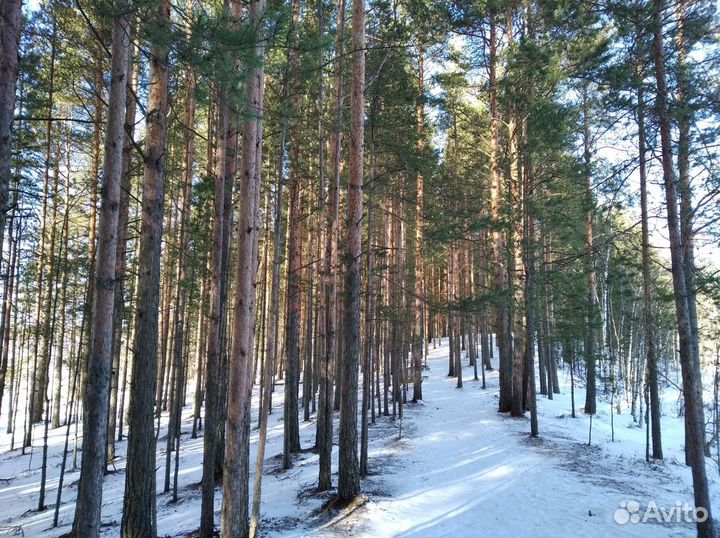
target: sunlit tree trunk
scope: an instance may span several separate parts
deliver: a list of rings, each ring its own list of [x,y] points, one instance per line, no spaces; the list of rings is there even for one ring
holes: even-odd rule
[[[124,391],[120,392],[120,360],[122,349],[122,339],[126,289],[131,287],[126,284],[127,275],[127,247],[130,199],[132,187],[132,160],[136,111],[135,93],[139,74],[139,64],[134,59],[135,47],[131,41],[130,47],[127,76],[130,91],[126,94],[126,106],[124,126],[124,140],[122,158],[122,169],[116,262],[116,280],[113,339],[113,374],[109,415],[107,461],[112,462],[115,457],[115,440],[122,440],[122,427],[117,427],[122,421]],[[131,23],[129,37],[132,41],[135,31],[135,24]],[[123,381],[127,374],[127,364],[125,364]],[[125,349],[130,347],[126,342]]]
[[[157,368],[161,246],[163,219],[168,97],[168,49],[164,42],[154,42],[151,47],[150,64],[150,91],[147,104],[146,131],[146,147],[144,167],[144,182],[138,263],[139,275],[136,292],[134,354],[128,426],[127,468],[121,529],[122,538],[154,537],[157,533],[156,512],[156,478],[153,414]],[[170,30],[170,4],[168,0],[158,0],[152,7],[151,16],[158,36]]]
[[[583,85],[583,172],[585,180],[585,247],[586,251],[584,268],[587,282],[587,329],[585,341],[585,349],[587,370],[586,375],[586,396],[584,409],[586,414],[596,414],[596,353],[595,349],[597,332],[595,328],[597,315],[598,301],[595,270],[593,238],[593,205],[591,175],[591,160],[589,108],[588,99],[588,83],[584,80]]]
[[[688,78],[687,37],[686,25],[688,16],[687,11],[688,7],[687,0],[680,0],[675,4],[676,20],[676,33],[675,38],[677,50],[677,89],[675,98],[677,111],[677,138],[678,191],[680,199],[680,225],[686,286],[688,294],[688,309],[692,340],[693,359],[698,397],[702,399],[702,380],[700,360],[699,331],[697,307],[697,294],[695,252],[695,233],[693,229],[694,212],[692,197],[690,162],[690,129],[692,118],[692,110],[689,102],[690,82]],[[705,424],[704,409],[700,407],[701,421]],[[705,433],[703,428],[703,444],[707,453],[708,448],[705,442]]]
[[[277,355],[277,330],[279,322],[280,304],[280,287],[281,257],[283,242],[283,199],[285,151],[287,122],[283,117],[280,138],[280,152],[278,162],[278,178],[275,191],[273,235],[273,266],[271,280],[269,325],[266,334],[266,354],[263,366],[261,389],[261,408],[259,412],[259,436],[253,490],[253,500],[250,527],[250,537],[255,538],[260,522],[260,513],[264,459],[266,445],[269,407],[271,403],[272,375]],[[284,85],[285,98],[289,90],[287,78]]]
[[[206,366],[205,397],[205,418],[203,443],[204,449],[202,481],[202,490],[200,532],[201,538],[211,538],[214,534],[214,511],[215,461],[220,400],[219,395],[219,379],[221,371],[221,350],[220,327],[222,322],[221,293],[222,254],[223,234],[224,198],[226,174],[226,154],[228,113],[228,90],[221,87],[218,91],[218,113],[217,128],[218,138],[216,146],[214,183],[213,218],[210,259],[210,308],[208,324],[208,336]]]
[[[688,445],[686,451],[692,471],[695,506],[706,508],[708,518],[697,522],[698,538],[714,538],[714,525],[711,510],[711,502],[705,464],[703,440],[704,436],[704,424],[702,420],[702,400],[698,398],[697,379],[695,373],[692,344],[692,331],[688,306],[686,281],[678,205],[677,189],[672,164],[672,146],[670,117],[668,109],[665,64],[663,53],[663,26],[662,22],[663,0],[653,0],[653,21],[654,29],[653,50],[656,84],[656,104],[660,130],[663,177],[666,199],[667,221],[670,245],[674,296],[679,338],[679,350],[682,375]]]
[[[237,264],[232,350],[228,362],[228,391],[223,494],[223,506],[221,516],[221,537],[226,538],[247,537],[250,532],[249,509],[248,503],[250,410],[255,323],[259,226],[258,217],[262,155],[264,80],[264,69],[263,65],[265,50],[262,33],[262,26],[265,8],[265,0],[250,0],[248,8],[249,20],[256,33],[254,55],[258,64],[250,70],[246,84],[245,95],[250,117],[242,121],[241,196],[240,218],[238,226]]]
[[[637,104],[638,147],[642,238],[643,316],[643,324],[645,344],[645,355],[647,366],[647,380],[649,387],[650,407],[652,431],[652,449],[654,458],[659,459],[663,457],[660,423],[660,409],[654,320],[652,310],[652,297],[650,268],[651,264],[649,237],[649,225],[648,214],[645,127],[645,102],[642,78],[642,58],[639,54],[636,66]]]
[[[33,369],[29,392],[30,404],[27,417],[28,425],[24,446],[31,446],[32,423],[41,421],[47,371],[43,366],[44,358],[40,351],[40,341],[44,334],[44,325],[46,320],[44,316],[44,293],[45,287],[51,288],[46,272],[46,266],[47,262],[45,254],[47,241],[48,211],[48,203],[50,184],[50,170],[53,159],[51,154],[53,137],[53,124],[52,117],[54,113],[55,76],[57,48],[57,23],[53,18],[53,32],[51,38],[51,45],[49,75],[48,108],[48,117],[45,130],[45,159],[39,245],[38,251],[39,257],[36,274],[37,286],[36,292],[33,361]]]
[[[413,392],[412,401],[416,402],[423,399],[422,394],[422,367],[424,336],[423,312],[424,308],[424,260],[423,256],[424,190],[424,177],[420,172],[416,178],[415,229],[415,234],[414,317],[412,348],[413,372]],[[422,159],[425,146],[424,133],[425,112],[424,105],[424,45],[420,40],[419,48],[418,83],[420,99],[417,110],[418,155]]]
[[[77,537],[98,536],[100,532],[103,476],[106,458],[108,410],[112,362],[112,342],[115,286],[115,266],[122,166],[129,44],[129,24],[124,12],[126,5],[119,1],[116,6],[120,14],[116,16],[113,27],[111,74],[103,168],[102,202],[99,222],[97,251],[99,262],[96,266],[93,307],[91,345],[83,395],[83,457],[72,533]]]
[[[496,337],[499,354],[500,385],[499,412],[509,412],[511,408],[513,390],[512,371],[512,355],[509,331],[508,292],[508,282],[506,256],[503,229],[502,203],[501,198],[503,190],[498,161],[499,157],[498,126],[500,122],[498,110],[496,73],[497,69],[497,28],[494,15],[490,14],[489,48],[489,78],[490,124],[490,162],[491,184],[491,213],[493,221],[493,255],[495,262],[495,290],[498,296],[496,310],[497,315],[495,324],[497,333]]]

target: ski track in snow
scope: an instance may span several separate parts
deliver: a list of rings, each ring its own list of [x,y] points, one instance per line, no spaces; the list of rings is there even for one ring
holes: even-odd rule
[[[570,389],[563,370],[559,373],[564,390],[552,400],[538,394],[540,438],[529,438],[529,417],[515,418],[497,413],[497,370],[487,372],[487,388],[483,390],[463,358],[464,388],[456,389],[456,378],[447,377],[447,346],[431,350],[423,386],[424,402],[406,405],[403,422],[379,415],[370,429],[369,476],[362,482],[363,496],[345,510],[326,508],[333,492],[316,493],[317,455],[308,449],[295,457],[293,469],[282,471],[282,385],[277,385],[270,417],[263,484],[261,536],[374,537],[500,537],[695,536],[695,524],[651,522],[619,525],[612,518],[620,503],[632,500],[672,508],[677,501],[693,504],[690,470],[682,464],[683,425],[670,408],[676,395],[667,390],[663,423],[664,462],[645,463],[645,430],[633,426],[627,410],[615,417],[615,442],[611,442],[609,403],[598,401],[599,413],[593,419],[592,446],[587,446],[589,418],[578,411],[576,419],[570,418]],[[66,427],[50,431],[48,465],[47,510],[36,512],[42,453],[42,425],[35,425],[32,450],[9,452],[10,435],[0,434],[0,536],[57,536],[70,530],[79,470],[72,470],[72,432],[58,529],[51,526]],[[161,493],[165,470],[164,441],[157,444],[158,526],[159,536],[189,536],[199,525],[202,436],[191,440],[192,408],[187,404],[183,416],[178,503],[171,503],[171,493]],[[103,536],[118,536],[121,521],[126,442],[118,443],[114,471],[106,476],[103,497]],[[714,514],[720,515],[720,495],[716,467],[708,460]],[[315,420],[300,425],[302,448],[314,445]],[[333,456],[333,483],[337,484],[337,415]],[[251,469],[254,469],[258,433],[254,428],[251,439]],[[584,401],[584,390],[576,388],[575,400],[578,410]],[[257,423],[257,387],[254,394],[253,428]],[[217,489],[215,515],[219,515],[221,490]],[[165,438],[167,418],[163,415],[160,440]],[[1,416],[0,424],[7,424],[7,416]],[[17,433],[16,446],[23,434]]]

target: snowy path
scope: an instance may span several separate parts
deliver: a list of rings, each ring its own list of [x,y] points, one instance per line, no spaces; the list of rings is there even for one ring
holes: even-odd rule
[[[569,390],[550,401],[539,395],[540,439],[530,439],[528,418],[515,419],[497,413],[497,370],[487,374],[487,390],[472,379],[472,367],[463,367],[464,389],[456,389],[456,379],[447,377],[447,346],[432,351],[425,374],[423,403],[406,405],[401,437],[398,422],[382,416],[370,427],[369,477],[363,481],[364,501],[352,509],[329,513],[321,509],[333,493],[316,494],[317,455],[307,449],[295,458],[292,470],[281,470],[283,385],[273,395],[274,412],[270,418],[262,502],[263,536],[372,537],[419,536],[486,536],[547,537],[594,536],[695,536],[694,525],[674,522],[661,528],[655,523],[617,525],[612,519],[621,502],[636,500],[644,505],[651,500],[667,508],[692,500],[689,469],[682,464],[683,421],[672,417],[675,394],[667,394],[663,430],[666,461],[649,466],[644,461],[644,430],[629,427],[630,415],[615,416],[615,443],[611,442],[608,405],[600,402],[593,428],[593,446],[587,446],[588,417],[570,418]],[[50,431],[47,510],[36,512],[40,476],[42,427],[36,426],[32,454],[9,453],[9,435],[0,433],[0,535],[55,536],[70,530],[78,470],[66,475],[58,529],[51,527],[65,428]],[[172,504],[170,494],[158,492],[158,524],[160,536],[188,536],[198,528],[203,437],[190,440],[191,406],[184,411],[180,472],[180,501]],[[117,471],[105,477],[103,502],[103,536],[118,536],[122,509],[126,442],[118,443]],[[300,424],[302,446],[306,449],[314,444],[315,421]],[[162,487],[165,469],[164,441],[158,446],[158,488]],[[714,511],[720,515],[718,480],[713,477]],[[337,443],[333,452],[333,482],[337,483]],[[257,430],[252,430],[251,461],[255,461]],[[582,402],[585,394],[578,389],[575,401]],[[219,512],[221,496],[219,488],[215,506]],[[709,465],[708,472],[716,478],[717,470]],[[160,438],[165,436],[165,417]],[[255,400],[253,424],[257,421]]]
[[[487,373],[487,390],[472,378],[472,367],[463,367],[464,388],[456,389],[456,379],[447,377],[447,351],[444,347],[432,352],[423,387],[424,403],[406,408],[404,440],[391,442],[384,449],[377,449],[370,455],[381,458],[384,453],[395,453],[395,464],[368,480],[388,491],[386,498],[372,498],[357,517],[356,535],[380,537],[401,536],[653,536],[669,534],[676,536],[695,536],[695,525],[675,522],[664,528],[652,523],[617,525],[612,517],[623,501],[637,500],[644,504],[654,499],[657,504],[670,508],[679,500],[691,503],[690,474],[687,467],[668,461],[651,469],[644,460],[643,430],[626,428],[628,416],[615,417],[616,438],[624,442],[611,443],[602,411],[595,420],[592,447],[586,446],[588,417],[570,418],[570,394],[556,395],[554,402],[539,396],[541,438],[530,439],[528,418],[515,419],[497,413],[497,371]],[[666,439],[667,452],[673,454],[672,439]],[[575,401],[583,401],[584,393],[578,393]]]

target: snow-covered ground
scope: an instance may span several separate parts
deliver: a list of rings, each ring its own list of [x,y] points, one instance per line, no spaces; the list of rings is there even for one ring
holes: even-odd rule
[[[645,430],[633,427],[629,413],[614,416],[615,442],[611,442],[609,404],[598,402],[599,412],[593,419],[592,445],[588,446],[589,417],[570,418],[569,389],[549,400],[539,395],[540,438],[529,438],[529,418],[513,418],[497,413],[497,371],[487,372],[487,389],[472,379],[472,367],[463,368],[464,388],[457,390],[455,378],[447,378],[447,346],[441,346],[430,354],[423,388],[424,402],[406,405],[403,423],[380,416],[370,430],[369,477],[363,481],[363,498],[342,512],[324,508],[333,493],[318,495],[314,490],[317,477],[317,455],[307,450],[297,456],[292,470],[282,471],[282,384],[274,395],[263,484],[262,534],[269,536],[524,536],[694,536],[695,525],[677,521],[677,505],[692,504],[691,471],[682,463],[683,421],[667,414],[663,419],[664,462],[645,463]],[[46,511],[36,512],[42,452],[42,425],[34,431],[34,448],[23,456],[18,449],[9,453],[10,435],[0,434],[0,535],[56,536],[70,529],[79,470],[67,472],[58,528],[51,528],[65,429],[50,430]],[[158,494],[158,526],[160,536],[184,536],[196,531],[199,521],[202,438],[190,439],[191,411],[189,405],[184,412],[178,503],[172,503],[170,493]],[[117,536],[121,517],[126,444],[121,442],[114,472],[106,476],[103,501],[103,534]],[[716,467],[708,460],[714,513],[720,515],[720,491]],[[315,422],[301,423],[301,446],[308,449],[314,444]],[[646,522],[618,524],[615,520],[644,515],[651,501],[659,508]],[[158,451],[158,488],[162,488],[164,473],[164,441]],[[660,509],[674,510],[668,523],[657,522]],[[253,465],[258,434],[254,431],[250,456]],[[575,402],[584,402],[584,393],[577,389]],[[221,496],[218,488],[217,510]]]

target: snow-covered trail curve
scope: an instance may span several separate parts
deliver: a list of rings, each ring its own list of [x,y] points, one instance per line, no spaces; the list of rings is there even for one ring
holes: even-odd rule
[[[615,417],[616,439],[631,434],[622,441],[630,445],[608,447],[602,414],[595,419],[594,434],[600,446],[586,446],[588,417],[569,418],[570,395],[560,394],[552,402],[539,395],[541,436],[535,440],[529,437],[529,418],[513,418],[497,413],[497,370],[486,373],[487,388],[483,390],[481,382],[473,380],[473,369],[463,360],[464,388],[456,389],[456,378],[447,377],[447,346],[431,352],[423,386],[423,403],[406,405],[403,439],[397,436],[370,451],[370,467],[390,452],[395,463],[387,468],[380,467],[367,481],[382,486],[386,496],[369,498],[366,505],[350,517],[354,522],[352,534],[377,537],[412,536],[422,537],[443,536],[465,537],[538,536],[695,536],[695,524],[673,522],[662,527],[653,522],[619,525],[612,518],[623,502],[655,500],[659,506],[673,507],[678,500],[692,502],[688,468],[669,462],[651,467],[639,458],[645,445],[637,446],[637,440],[642,441],[642,430],[623,428],[623,417]]]

